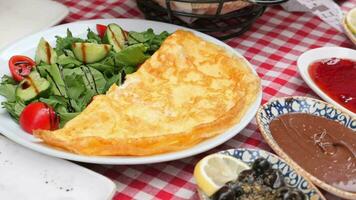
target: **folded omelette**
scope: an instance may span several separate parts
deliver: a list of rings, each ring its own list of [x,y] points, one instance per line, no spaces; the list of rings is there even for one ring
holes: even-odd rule
[[[44,143],[58,147],[78,154],[91,155],[150,155],[179,150],[190,147],[206,139],[225,132],[229,128],[238,123],[257,96],[260,89],[260,80],[251,70],[242,59],[237,57],[223,48],[205,40],[188,31],[178,30],[166,39],[161,46],[135,73],[127,75],[125,83],[121,86],[113,85],[106,94],[96,96],[84,111],[65,125],[62,129],[51,131],[38,130],[33,134],[42,139]]]

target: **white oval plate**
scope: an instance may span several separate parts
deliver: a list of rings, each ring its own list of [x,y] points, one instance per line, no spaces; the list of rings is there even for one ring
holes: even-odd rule
[[[324,100],[336,106],[349,114],[354,117],[356,117],[356,114],[352,112],[335,101],[320,89],[314,82],[311,78],[308,71],[309,65],[316,61],[323,59],[332,58],[332,57],[343,58],[354,60],[356,59],[356,50],[340,47],[320,47],[322,48],[318,48],[310,50],[304,53],[299,57],[297,62],[298,70],[300,74],[309,87]]]
[[[4,137],[0,135],[0,150],[1,154],[0,159],[0,198],[10,200],[10,199],[33,200],[112,200],[116,190],[116,186],[114,182],[102,175],[68,161],[57,158],[51,157],[29,150],[22,146],[18,145]]]
[[[57,24],[65,18],[69,13],[69,9],[64,5],[60,3],[55,1],[41,0],[13,0],[9,1],[0,1],[0,49],[4,48],[9,44],[27,35],[35,33],[41,30],[44,30],[52,26]]]
[[[49,155],[75,161],[102,164],[118,164],[122,165],[133,164],[144,164],[161,162],[174,160],[183,158],[198,154],[213,148],[232,138],[248,125],[254,116],[261,102],[262,94],[261,89],[257,98],[247,111],[245,115],[240,122],[224,133],[200,143],[188,149],[179,151],[151,156],[140,157],[134,156],[83,156],[60,150],[42,144],[39,140],[24,132],[15,121],[11,119],[9,115],[4,108],[0,108],[0,132],[12,140],[33,150]],[[255,74],[257,74],[250,63],[244,57],[229,46],[222,42],[212,37],[202,33],[189,29],[174,25],[158,22],[144,20],[130,19],[99,19],[66,24],[60,25],[27,37],[19,41],[0,52],[0,77],[4,74],[10,74],[6,63],[10,57],[16,54],[26,55],[34,59],[35,49],[41,37],[44,37],[50,44],[54,46],[56,35],[65,36],[68,27],[75,36],[85,37],[87,28],[94,30],[97,23],[102,24],[117,23],[125,29],[129,31],[144,31],[151,27],[156,33],[164,31],[173,32],[178,29],[184,29],[192,31],[197,35],[207,40],[223,47],[240,58],[242,58]],[[0,101],[5,100],[1,96]]]

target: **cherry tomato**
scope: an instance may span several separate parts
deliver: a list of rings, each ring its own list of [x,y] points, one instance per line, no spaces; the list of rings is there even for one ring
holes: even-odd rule
[[[96,27],[98,35],[102,38],[104,37],[107,27],[106,25],[98,24],[97,23]]]
[[[31,134],[32,134],[34,130],[40,129],[45,130],[54,130],[58,129],[59,125],[59,118],[53,109],[53,108],[42,102],[33,102],[35,103],[31,103],[25,107],[20,116],[19,122],[21,127],[27,132]]]
[[[26,76],[28,76],[31,71],[31,69],[35,66],[35,62],[30,58],[25,56],[20,55],[16,55],[11,57],[8,63],[10,71],[14,80],[19,81],[20,81]]]

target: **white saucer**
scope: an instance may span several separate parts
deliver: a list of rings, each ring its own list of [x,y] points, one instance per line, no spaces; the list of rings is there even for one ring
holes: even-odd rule
[[[0,49],[25,36],[34,33],[52,26],[58,23],[62,20],[68,15],[69,11],[67,7],[57,2],[49,0],[12,0],[8,1],[4,0],[0,2]]]
[[[354,117],[356,117],[356,114],[344,107],[331,98],[320,89],[314,82],[311,78],[308,72],[309,65],[318,60],[330,58],[334,57],[339,58],[344,58],[354,60],[356,59],[356,50],[340,47],[320,47],[322,48],[318,48],[310,50],[304,53],[299,57],[297,62],[298,70],[300,74],[309,87],[324,100],[338,107],[349,114]]]
[[[101,175],[71,162],[38,153],[16,144],[1,135],[0,138],[0,199],[4,200],[8,199],[35,200],[43,199],[50,200],[72,200],[76,199],[95,200],[111,200],[116,190],[115,184],[107,178]]]

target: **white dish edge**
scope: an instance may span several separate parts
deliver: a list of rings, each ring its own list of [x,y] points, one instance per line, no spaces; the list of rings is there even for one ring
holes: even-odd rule
[[[307,51],[300,55],[297,61],[298,70],[301,76],[310,88],[320,97],[324,100],[336,106],[353,117],[356,117],[356,114],[341,105],[334,100],[321,90],[314,82],[311,78],[308,71],[309,65],[318,60],[330,58],[334,57],[339,58],[343,58],[355,60],[356,58],[356,51],[354,50],[342,47],[320,47],[322,48],[317,48]]]

